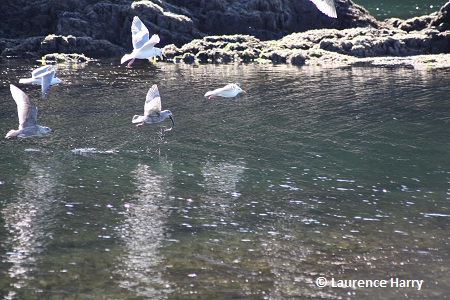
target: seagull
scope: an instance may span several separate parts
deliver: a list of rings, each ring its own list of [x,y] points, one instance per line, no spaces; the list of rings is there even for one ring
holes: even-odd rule
[[[132,39],[133,49],[132,53],[124,55],[121,60],[121,64],[122,64],[129,60],[128,67],[132,65],[135,59],[149,59],[154,56],[158,56],[162,58],[162,52],[160,48],[153,47],[160,42],[159,36],[155,33],[149,40],[149,32],[147,28],[136,15],[133,20],[131,28],[132,34]]]
[[[161,111],[161,100],[159,91],[156,84],[151,86],[148,92],[147,91],[146,99],[144,107],[144,115],[140,116],[141,115],[134,115],[132,122],[134,124],[139,123],[135,126],[141,126],[145,123],[156,123],[161,122],[170,117],[172,124],[172,128],[166,130],[169,131],[174,127],[174,121],[173,116],[170,110],[165,110]]]
[[[238,83],[232,83],[234,84],[229,84],[222,88],[219,88],[212,91],[207,91],[209,92],[205,93],[204,97],[207,97],[209,99],[219,96],[229,98],[234,97],[240,93],[242,93],[240,92],[246,93],[246,91],[242,89]]]
[[[31,78],[20,79],[18,83],[26,84],[30,84],[41,85],[42,89],[42,98],[44,98],[50,86],[51,85],[58,84],[62,82],[62,80],[56,77],[55,76],[56,71],[55,70],[51,70],[49,69],[53,67],[50,65],[46,65],[33,70]]]
[[[335,0],[310,0],[321,12],[328,16],[332,18],[337,18],[337,15],[335,5]]]
[[[10,86],[11,94],[17,105],[18,116],[19,120],[19,126],[18,130],[11,130],[6,134],[5,138],[10,139],[15,137],[19,137],[24,138],[32,136],[41,136],[45,134],[53,132],[53,130],[47,127],[38,125],[37,122],[37,116],[38,110],[36,106],[33,102],[22,90],[15,86],[11,84]]]

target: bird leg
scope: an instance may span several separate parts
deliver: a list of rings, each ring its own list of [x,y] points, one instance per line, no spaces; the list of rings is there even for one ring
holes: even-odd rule
[[[130,66],[134,63],[135,59],[134,57],[133,59],[131,59],[127,65],[128,67],[132,67]]]

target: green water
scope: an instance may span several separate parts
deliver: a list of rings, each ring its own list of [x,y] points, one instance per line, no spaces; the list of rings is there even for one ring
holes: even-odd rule
[[[370,13],[372,15],[379,20],[383,20],[389,18],[397,18],[406,19],[430,14],[439,11],[441,7],[448,2],[444,0],[422,0],[418,1],[404,0],[389,1],[365,0],[355,0],[354,2],[366,8]]]
[[[142,60],[129,69],[114,62],[75,67],[59,65],[57,74],[65,83],[51,88],[45,100],[39,100],[40,90],[35,86],[19,86],[37,101],[40,111],[40,123],[56,130],[52,136],[0,142],[0,299],[303,299],[307,298],[344,299],[445,298],[449,291],[450,160],[448,156],[450,127],[448,86],[450,82],[448,71],[418,71],[402,69],[323,69],[315,67],[211,65],[197,67],[160,63],[152,67]],[[27,75],[36,65],[26,61],[8,61],[0,66],[0,127],[4,133],[18,125],[15,107],[8,85]],[[170,109],[175,116],[175,129],[162,135],[160,125],[148,125],[138,128],[131,124],[132,115],[142,112],[146,93],[151,84],[159,84],[163,109]],[[423,288],[362,288],[316,287],[315,280],[321,276],[337,280],[387,280],[391,278],[423,280]],[[204,99],[204,92],[229,82],[239,82],[248,93],[232,99]]]

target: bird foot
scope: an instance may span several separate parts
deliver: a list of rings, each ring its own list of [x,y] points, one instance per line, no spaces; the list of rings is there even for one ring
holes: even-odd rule
[[[131,59],[127,65],[128,67],[132,67],[130,66],[134,63],[135,59],[133,59],[135,58]]]

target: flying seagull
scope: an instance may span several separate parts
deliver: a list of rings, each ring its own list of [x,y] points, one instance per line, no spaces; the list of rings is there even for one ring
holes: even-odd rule
[[[62,82],[62,80],[56,77],[55,76],[56,71],[55,70],[51,70],[49,69],[53,67],[50,65],[46,65],[33,70],[31,78],[20,79],[18,83],[26,84],[30,84],[41,85],[42,93],[42,98],[44,98],[50,86],[51,85],[58,84]]]
[[[132,124],[137,124],[137,126],[141,126],[145,123],[156,123],[161,122],[168,118],[170,118],[173,127],[167,130],[171,130],[174,126],[174,121],[173,116],[170,110],[165,110],[161,111],[161,99],[159,91],[156,84],[151,86],[146,96],[146,99],[144,107],[144,115],[135,115],[132,120]]]
[[[19,120],[19,126],[18,130],[11,130],[6,134],[5,138],[10,139],[15,137],[19,137],[24,138],[34,136],[40,136],[54,131],[49,128],[44,126],[37,125],[37,118],[38,110],[36,106],[30,98],[21,90],[15,86],[11,84],[10,86],[11,94],[17,105],[18,116]]]
[[[246,91],[242,89],[238,83],[232,83],[234,84],[229,84],[222,88],[219,88],[212,91],[209,91],[203,96],[209,99],[219,96],[229,98],[234,97],[240,93],[242,93],[240,92],[246,93]]]
[[[335,5],[335,0],[310,0],[321,12],[328,16],[332,18],[337,18],[337,15]]]
[[[149,40],[149,32],[147,28],[136,15],[133,20],[131,28],[133,49],[132,53],[124,55],[121,60],[121,64],[125,63],[125,62],[130,60],[128,67],[132,65],[135,59],[149,59],[154,56],[160,56],[162,59],[162,52],[160,48],[153,47],[160,42],[159,36],[155,33]]]

